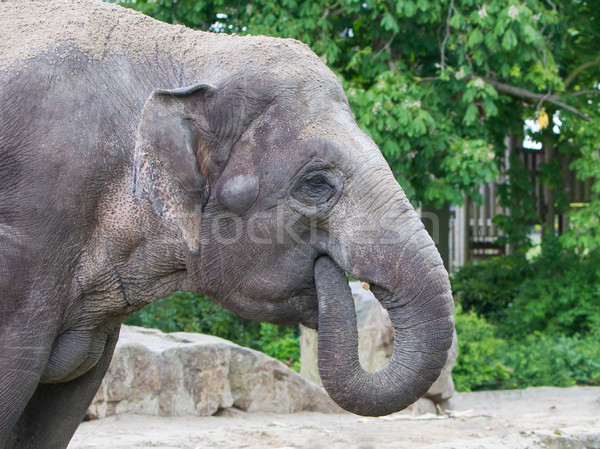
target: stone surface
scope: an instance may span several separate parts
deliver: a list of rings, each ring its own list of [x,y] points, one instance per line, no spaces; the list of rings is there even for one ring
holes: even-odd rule
[[[359,357],[362,367],[368,371],[376,371],[384,367],[391,356],[393,349],[393,329],[387,313],[370,291],[364,290],[359,282],[349,282],[355,302],[359,340]],[[301,374],[314,383],[321,386],[317,363],[317,332],[301,326]],[[454,393],[454,385],[451,374],[452,370],[457,358],[457,340],[455,332],[452,346],[449,353],[447,362],[439,378],[431,387],[426,396],[435,403],[441,404],[450,399]]]
[[[340,409],[332,402],[323,389],[309,382],[280,362],[252,349],[241,347],[226,340],[201,334],[181,333],[166,334],[156,330],[127,326],[123,326],[111,365],[88,411],[88,418],[100,418],[116,414],[131,413],[161,416],[180,416],[185,415],[208,416],[228,407],[235,407],[245,411],[288,413],[303,411],[336,412]]]
[[[452,398],[453,410],[445,409],[446,414],[413,414],[405,412],[377,418],[361,417],[348,413],[323,413],[303,412],[293,414],[249,413],[232,408],[224,409],[215,416],[158,417],[129,414],[109,417],[103,420],[82,423],[68,449],[166,449],[183,448],[256,449],[293,447],[297,449],[443,449],[555,449],[582,445],[587,449],[600,449],[600,387],[573,387],[567,388],[537,387],[524,390],[457,393]]]
[[[424,449],[503,449],[526,448],[551,449],[600,449],[600,429],[590,429],[568,428],[563,430],[542,430],[506,435],[501,437],[487,438],[475,440],[457,440],[450,443],[445,443],[426,446]]]

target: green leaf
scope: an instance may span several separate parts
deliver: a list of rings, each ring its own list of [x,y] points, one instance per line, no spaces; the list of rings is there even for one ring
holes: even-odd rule
[[[497,115],[498,111],[494,101],[489,98],[485,98],[483,104],[483,109],[485,114],[487,118],[492,117]]]
[[[421,114],[417,115],[417,116],[413,122],[413,129],[414,135],[421,135],[425,133],[427,129],[425,123],[424,119]]]
[[[457,29],[461,29],[465,22],[460,13],[454,13],[448,22],[451,27]]]
[[[511,77],[518,78],[521,76],[521,70],[518,64],[513,64],[510,69],[510,71],[509,73]]]
[[[415,15],[417,11],[417,7],[413,0],[399,0],[396,4],[396,12],[401,16],[407,17],[411,17]]]
[[[472,48],[477,46],[483,41],[484,37],[484,36],[480,30],[476,28],[469,34],[468,38],[467,45]]]
[[[417,7],[423,12],[427,12],[428,10],[432,9],[432,5],[430,4],[429,0],[417,0]]]
[[[509,28],[505,33],[502,39],[502,43],[501,44],[504,49],[508,51],[512,50],[517,46],[518,42],[517,38],[515,34],[512,30],[512,28]]]
[[[388,12],[386,12],[381,22],[381,24],[384,29],[392,31],[397,32],[399,31],[399,27],[398,23],[396,19],[393,15]]]
[[[470,125],[474,123],[477,118],[478,113],[478,109],[475,104],[471,103],[468,107],[464,116],[463,121],[466,125]]]

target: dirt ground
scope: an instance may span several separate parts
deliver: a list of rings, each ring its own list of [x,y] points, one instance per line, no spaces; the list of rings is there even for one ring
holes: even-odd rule
[[[214,417],[159,417],[132,415],[123,415],[82,423],[68,449],[106,448],[111,449],[153,448],[164,449],[242,448],[307,449],[413,449],[431,446],[438,448],[518,448],[533,447],[572,448],[600,448],[600,387],[578,387],[563,389],[543,387],[522,390],[457,394],[450,404],[448,416],[396,414],[381,418],[364,418],[349,414],[331,414],[309,413],[288,414],[246,413],[235,410],[226,410]],[[588,435],[585,445],[567,446],[560,442],[534,443],[531,439],[541,435],[540,429],[551,435],[563,435],[574,430]]]

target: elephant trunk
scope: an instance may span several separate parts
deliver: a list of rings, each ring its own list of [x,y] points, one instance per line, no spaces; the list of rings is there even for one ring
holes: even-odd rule
[[[335,402],[343,408],[358,415],[373,416],[386,415],[406,408],[424,394],[439,375],[445,363],[451,343],[454,326],[453,319],[453,301],[447,275],[436,248],[413,212],[411,224],[418,223],[417,230],[402,246],[379,248],[379,257],[370,261],[369,272],[386,271],[384,278],[362,279],[372,282],[371,290],[389,313],[394,330],[394,346],[392,358],[383,369],[374,373],[365,371],[360,365],[358,353],[358,333],[353,299],[345,274],[329,256],[321,256],[315,263],[315,279],[319,304],[318,349],[319,372],[325,389]]]

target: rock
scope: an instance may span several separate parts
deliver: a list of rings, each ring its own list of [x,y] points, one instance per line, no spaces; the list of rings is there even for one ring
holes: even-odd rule
[[[335,412],[340,410],[327,395],[323,389],[309,382],[280,362],[252,349],[242,347],[223,339],[202,334],[180,333],[166,334],[157,330],[123,326],[110,367],[87,413],[88,418],[99,418],[122,413],[131,413],[162,416],[177,416],[186,415],[209,416],[220,410],[231,407],[250,412],[255,411],[286,413],[305,411]]]
[[[570,448],[593,449],[600,449],[600,428],[574,428],[556,429],[552,431],[546,430],[534,432],[538,438],[551,449],[566,449]]]
[[[557,429],[552,431],[544,430],[530,433],[538,438],[539,438],[544,445],[550,449],[579,449],[596,448],[600,446],[586,444],[586,442],[593,444],[595,439],[598,442],[597,434],[593,435],[591,432],[587,432],[582,442],[582,435],[575,435],[567,430],[565,431]],[[591,437],[590,439],[586,438],[589,436]]]
[[[300,324],[300,347],[301,355],[300,374],[306,379],[320,386],[322,385],[318,370],[318,362],[317,347],[318,335],[316,330],[308,328]]]
[[[358,282],[349,282],[355,302],[359,340],[359,357],[362,367],[368,371],[376,371],[384,367],[391,356],[393,349],[393,329],[387,313],[370,291],[365,290]],[[317,363],[317,335],[316,331],[301,326],[301,375],[320,386],[321,384]],[[454,395],[454,385],[451,374],[452,370],[457,358],[457,338],[455,333],[447,361],[438,380],[434,383],[425,396],[436,404],[442,404]],[[425,408],[430,409],[428,404]]]
[[[355,300],[355,305],[359,335],[359,359],[364,369],[373,372],[382,369],[387,363],[393,351],[393,342],[394,334],[390,319],[388,314],[371,292],[362,288],[361,284],[357,282],[351,282],[350,284],[353,296]]]
[[[438,411],[436,407],[436,403],[430,399],[426,397],[422,397],[403,411],[400,413],[409,414],[415,416],[419,416],[431,414],[432,415],[437,415]]]

